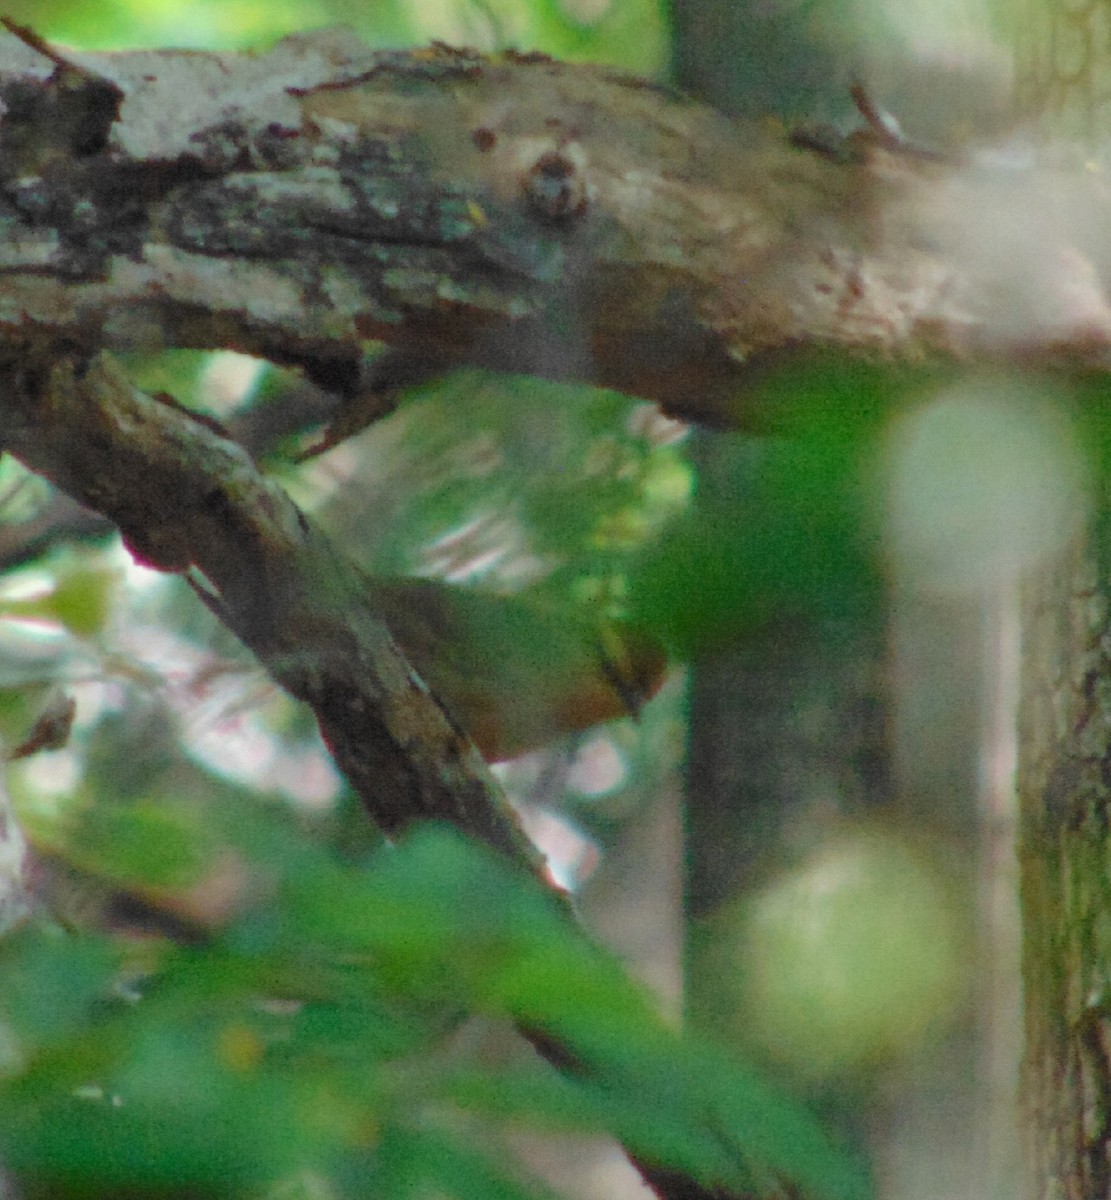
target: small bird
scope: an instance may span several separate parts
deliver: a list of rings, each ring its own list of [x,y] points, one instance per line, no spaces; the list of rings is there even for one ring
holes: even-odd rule
[[[488,761],[501,761],[538,749],[560,736],[584,730],[614,718],[636,714],[661,686],[668,661],[662,647],[648,632],[629,621],[607,616],[586,605],[564,605],[526,594],[505,595],[421,578],[376,578],[372,602],[410,663],[449,709]]]
[[[611,617],[588,605],[562,604],[532,595],[507,595],[420,578],[371,577],[372,603],[409,661],[489,761],[501,761],[535,750],[561,737],[621,716],[634,715],[662,684],[668,660],[656,639],[632,622]],[[40,906],[69,928],[105,928],[135,937],[157,935],[185,943],[201,940],[230,921],[251,900],[257,881],[250,865],[232,850],[217,856],[200,879],[187,886],[126,882],[99,870],[96,858],[33,830],[28,833],[28,912]],[[62,746],[73,715],[73,702],[48,705],[53,720],[40,722],[9,758]]]

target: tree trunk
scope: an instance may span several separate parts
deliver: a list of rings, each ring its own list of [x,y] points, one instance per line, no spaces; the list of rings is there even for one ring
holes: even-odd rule
[[[1034,1196],[1039,1200],[1105,1200],[1111,1193],[1111,1029],[1107,984],[1111,971],[1111,842],[1108,819],[1111,718],[1111,642],[1108,638],[1108,608],[1091,545],[1077,535],[1065,556],[1027,588],[1025,615],[1019,773],[1020,829],[1018,850],[1021,879],[1026,1042],[1022,1100]]]

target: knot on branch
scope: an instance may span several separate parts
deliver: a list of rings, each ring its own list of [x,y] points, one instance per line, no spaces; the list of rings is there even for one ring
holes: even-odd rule
[[[560,150],[543,154],[527,174],[524,185],[526,199],[533,212],[544,219],[557,222],[565,222],[580,216],[586,209],[588,200],[586,183],[580,168],[570,153]]]

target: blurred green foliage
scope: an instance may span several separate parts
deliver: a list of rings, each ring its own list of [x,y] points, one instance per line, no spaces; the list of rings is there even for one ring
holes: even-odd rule
[[[870,826],[857,824],[830,836],[764,886],[725,905],[695,934],[705,946],[702,1005],[710,1005],[733,1042],[814,1089],[863,1081],[887,1063],[911,1060],[943,1037],[974,976],[971,933],[960,916],[974,904],[935,846],[894,822]]]
[[[454,834],[429,829],[377,854],[364,869],[341,865],[283,819],[241,807],[223,821],[224,830],[259,880],[239,910],[200,950],[160,944],[141,958],[112,940],[29,926],[0,946],[0,1009],[5,1029],[0,1117],[0,1156],[28,1195],[262,1195],[308,1171],[331,1181],[332,1194],[406,1198],[432,1193],[468,1197],[544,1195],[543,1189],[507,1175],[491,1121],[544,1128],[608,1130],[654,1161],[682,1168],[701,1180],[743,1189],[774,1175],[790,1177],[815,1196],[846,1200],[868,1194],[859,1164],[829,1143],[805,1114],[728,1058],[671,1032],[616,963],[588,946],[554,898]],[[484,1062],[459,1041],[460,1022],[475,1016],[510,1020],[559,1044],[577,1065],[572,1082],[528,1061]],[[123,856],[144,870],[138,841]]]
[[[614,4],[566,3],[555,0],[453,0],[417,4],[399,0],[285,0],[281,5],[252,0],[103,0],[94,6],[67,0],[11,0],[6,14],[48,37],[87,48],[181,47],[202,48],[253,48],[292,32],[340,24],[349,25],[367,44],[389,47],[423,43],[435,39],[489,50],[513,47],[523,50],[539,49],[566,59],[609,62],[646,75],[662,73],[668,50],[668,7],[662,0],[620,0]]]
[[[684,659],[714,653],[744,641],[771,620],[854,618],[871,611],[881,587],[879,525],[869,519],[878,442],[895,398],[926,377],[825,355],[800,359],[763,380],[746,397],[746,403],[768,412],[775,435],[761,439],[716,434],[718,454],[729,463],[730,482],[718,488],[710,501],[696,493],[691,507],[645,550],[637,562],[631,587],[638,615],[663,635]]]
[[[514,589],[543,582],[548,590],[584,600],[622,588],[616,577],[688,502],[693,475],[668,422],[656,429],[652,407],[618,394],[520,377],[465,371],[410,393],[401,411],[359,438],[357,471],[345,471],[339,482],[328,463],[307,485],[303,472],[289,484],[372,570],[382,574],[436,574]]]

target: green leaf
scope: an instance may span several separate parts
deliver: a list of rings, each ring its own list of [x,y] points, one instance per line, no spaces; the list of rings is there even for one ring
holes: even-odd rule
[[[21,1056],[41,1045],[67,1036],[85,1025],[97,1006],[105,1002],[111,992],[119,962],[118,952],[102,939],[91,937],[71,937],[56,928],[28,925],[6,936],[0,943],[0,1016],[9,1028]]]
[[[404,1177],[462,1197],[535,1196],[453,1133],[461,1118],[609,1130],[647,1161],[688,1172],[708,1187],[751,1188],[784,1179],[822,1200],[857,1200],[869,1194],[866,1176],[852,1157],[829,1140],[805,1110],[728,1056],[669,1028],[612,957],[586,943],[567,910],[533,879],[447,829],[427,828],[375,855],[367,871],[342,866],[281,821],[259,815],[239,832],[273,882],[252,908],[208,947],[164,953],[135,1005],[106,996],[115,960],[103,944],[31,939],[0,982],[0,1009],[33,1050],[0,1093],[0,1149],[18,1176],[73,1190],[213,1188],[253,1189],[314,1165],[337,1170],[369,1155],[382,1179],[375,1195],[400,1197]],[[441,1052],[442,1038],[468,1012],[509,1019],[557,1046],[572,1072],[560,1081],[492,1071],[489,1083]]]
[[[806,1110],[759,1079],[755,1072],[670,1030],[655,1013],[646,995],[601,951],[592,952],[556,905],[529,880],[515,877],[486,853],[444,830],[421,830],[391,854],[389,866],[395,882],[438,879],[438,922],[443,933],[457,932],[450,966],[457,985],[471,988],[478,1006],[487,1011],[499,1003],[519,1023],[553,1037],[576,1064],[577,1081],[604,1124],[649,1160],[683,1168],[708,1184],[746,1188],[775,1177],[800,1182],[815,1195],[833,1200],[858,1200],[871,1194],[867,1175],[855,1158],[830,1142]]]
[[[375,1195],[392,1200],[408,1200],[415,1195],[445,1195],[464,1200],[554,1200],[554,1193],[537,1183],[526,1185],[505,1171],[494,1166],[488,1158],[476,1152],[471,1144],[442,1132],[425,1129],[418,1131],[392,1127],[384,1135],[379,1150],[380,1170]]]

